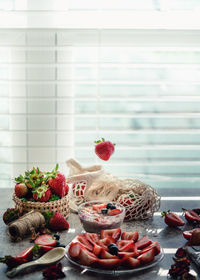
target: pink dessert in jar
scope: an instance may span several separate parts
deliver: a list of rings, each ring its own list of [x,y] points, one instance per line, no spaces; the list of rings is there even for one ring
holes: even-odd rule
[[[100,232],[100,230],[105,229],[111,229],[118,228],[122,225],[125,215],[125,209],[123,206],[116,202],[107,202],[91,201],[82,204],[79,206],[78,211],[79,217],[85,231],[90,232]]]

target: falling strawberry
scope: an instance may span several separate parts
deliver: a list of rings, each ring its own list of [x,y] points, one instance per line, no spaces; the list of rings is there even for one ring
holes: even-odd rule
[[[185,223],[176,213],[172,212],[171,213],[169,209],[167,212],[164,211],[161,213],[162,217],[166,217],[164,219],[165,223],[169,226],[175,227],[180,226],[184,226],[185,224]]]
[[[59,230],[64,230],[69,228],[69,224],[68,223],[62,214],[58,212],[50,212],[48,211],[44,213],[43,214],[45,218],[46,223],[49,228],[56,231]]]
[[[95,147],[95,152],[99,158],[105,161],[109,160],[109,159],[114,152],[115,146],[114,148],[115,144],[113,144],[109,141],[105,141],[105,140],[103,137],[102,140],[95,141],[96,146]]]

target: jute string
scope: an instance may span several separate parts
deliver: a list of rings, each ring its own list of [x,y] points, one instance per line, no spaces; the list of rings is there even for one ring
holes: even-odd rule
[[[43,215],[39,212],[31,211],[30,212],[24,215],[15,221],[10,224],[8,228],[8,232],[12,240],[21,240],[23,237],[24,236],[29,233],[35,234],[35,230],[40,227],[44,225],[45,225],[45,219]]]

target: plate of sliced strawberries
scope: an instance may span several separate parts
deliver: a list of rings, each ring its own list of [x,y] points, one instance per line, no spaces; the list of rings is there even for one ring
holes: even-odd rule
[[[120,228],[115,229],[100,230],[100,234],[87,232],[82,234],[78,234],[66,248],[66,257],[71,263],[89,271],[106,274],[119,274],[139,272],[150,268],[158,264],[163,258],[164,254],[159,242],[150,240],[148,236],[139,237],[138,232],[122,232]]]

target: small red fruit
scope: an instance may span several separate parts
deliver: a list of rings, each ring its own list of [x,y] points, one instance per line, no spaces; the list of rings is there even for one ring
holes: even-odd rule
[[[135,244],[137,248],[138,249],[142,249],[150,245],[152,242],[146,234],[145,236],[144,236],[138,240]]]
[[[21,198],[26,196],[28,192],[28,190],[27,186],[23,183],[18,183],[20,184],[16,184],[15,187],[15,193],[17,197]]]
[[[183,235],[186,240],[190,240],[192,236],[192,232],[195,230],[199,230],[200,232],[200,228],[196,228],[188,231],[184,231],[183,234]]]
[[[100,236],[102,240],[104,238],[110,236],[116,240],[116,241],[120,238],[121,234],[121,229],[119,228],[115,229],[111,229],[103,230],[100,231]]]
[[[102,140],[95,141],[96,146],[95,147],[95,152],[99,158],[105,161],[109,160],[109,159],[114,152],[115,146],[114,148],[115,144],[113,144],[109,141],[105,141],[105,140],[103,137]]]
[[[190,241],[190,245],[197,246],[199,246],[200,244],[200,230],[196,228],[196,230],[195,228],[192,232],[192,235]]]
[[[33,245],[29,247],[20,252],[16,257],[19,258],[30,260],[32,259],[33,255],[33,254],[32,250],[34,246]]]
[[[54,246],[58,243],[57,242],[52,236],[48,234],[43,234],[45,235],[42,235],[35,239],[34,243],[38,245],[45,246]]]
[[[110,210],[108,211],[108,215],[111,216],[118,215],[123,211],[121,209],[115,208],[117,209]]]
[[[142,254],[137,258],[142,264],[146,264],[154,260],[155,254],[154,248],[153,248],[147,252]]]
[[[52,194],[50,187],[49,189],[45,184],[44,186],[38,187],[33,193],[33,197],[36,201],[43,202],[48,202]]]
[[[164,219],[165,223],[169,226],[175,227],[180,226],[184,226],[185,224],[185,223],[176,213],[172,212],[171,213],[169,209],[167,212],[164,211],[161,213],[162,217],[166,217]]]
[[[66,181],[65,176],[61,173],[57,173],[55,178],[50,178],[48,182],[48,183],[50,187],[52,192],[56,194],[62,198],[63,197],[66,195]]]
[[[200,223],[200,217],[195,211],[188,209],[190,210],[183,209],[183,210],[185,214],[185,219],[190,223],[196,222]]]
[[[137,241],[139,237],[139,233],[137,232],[123,232],[121,238],[123,240],[133,240],[135,243]]]
[[[56,212],[52,218],[51,218],[49,222],[49,226],[51,229],[56,231],[57,230],[64,230],[69,229],[69,225],[68,223],[62,214],[58,212]]]

